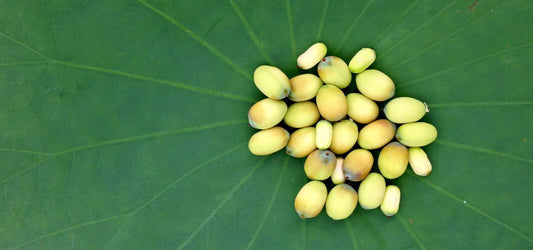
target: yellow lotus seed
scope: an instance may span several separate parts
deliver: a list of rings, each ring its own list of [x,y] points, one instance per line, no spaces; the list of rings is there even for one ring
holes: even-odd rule
[[[304,170],[308,178],[312,180],[325,180],[331,176],[336,165],[336,157],[331,151],[327,150],[319,150],[317,149],[307,156],[306,160],[304,164]]]
[[[378,166],[381,173],[385,178],[390,179],[394,179],[400,177],[405,171],[408,165],[409,157],[408,149],[403,145],[398,142],[392,142],[383,147],[378,157]]]
[[[319,111],[323,118],[331,122],[338,121],[345,117],[347,113],[348,107],[346,97],[342,91],[337,87],[333,85],[328,84],[321,87],[317,93],[316,102]]]
[[[349,64],[349,68],[351,72],[355,73],[359,73],[365,70],[374,62],[376,58],[376,54],[375,51],[371,48],[363,48],[357,52],[351,60]]]
[[[367,124],[373,121],[377,118],[379,114],[379,110],[378,106],[374,101],[363,95],[358,93],[351,93],[346,96],[348,106],[348,110],[347,112],[348,116],[356,122],[363,124]]]
[[[327,52],[327,48],[325,44],[323,43],[315,43],[297,58],[297,66],[302,69],[306,70],[311,68],[313,67],[318,63],[326,56]]]
[[[316,144],[315,139],[316,135],[316,131],[315,127],[308,127],[304,128],[298,129],[291,134],[288,143],[286,147],[286,152],[287,154],[296,158],[302,158],[307,156],[316,149]]]
[[[437,137],[437,132],[436,128],[432,125],[428,123],[424,122],[416,122],[412,123],[402,124],[398,129],[396,133],[396,139],[401,143],[406,146],[411,147],[420,147],[425,146],[433,142]]]
[[[316,104],[310,101],[305,101],[307,102],[302,102],[294,103],[289,106],[286,114],[283,120],[289,126],[296,128],[301,128],[311,126],[315,124],[320,118],[320,114]]]
[[[386,119],[380,119],[375,121],[368,124],[360,130],[358,139],[358,143],[361,148],[368,149],[376,149],[384,146],[393,139],[396,131],[396,125]]]
[[[320,213],[324,206],[327,198],[327,189],[324,183],[317,181],[310,181],[301,188],[296,197],[294,205],[296,211],[301,218],[311,218],[316,217]]]
[[[426,105],[422,102],[414,98],[408,97],[399,97],[391,100],[386,104],[383,110],[387,118],[391,121],[395,123],[408,123],[415,122],[419,120],[424,116],[427,111]]]
[[[344,172],[343,169],[343,165],[344,159],[341,157],[336,157],[336,165],[334,170],[331,176],[331,180],[335,185],[340,184],[345,182]]]
[[[365,179],[371,170],[373,165],[374,159],[371,152],[367,150],[363,149],[355,149],[348,154],[345,159],[343,163],[343,168],[345,179],[356,182]]]
[[[414,173],[420,176],[426,176],[430,174],[432,170],[432,166],[430,161],[429,160],[427,155],[424,151],[424,150],[418,147],[412,147],[408,149],[409,155],[409,164]]]
[[[367,210],[376,208],[380,206],[383,200],[385,192],[386,187],[386,183],[384,178],[378,173],[370,173],[361,183],[358,190],[359,199],[359,203],[363,209],[367,209]]]
[[[284,129],[280,127],[273,127],[273,128],[262,130],[256,133],[250,138],[248,146],[251,153],[255,155],[268,155],[278,151],[285,147],[287,144],[290,136],[289,132]]]
[[[324,150],[329,148],[331,144],[332,138],[332,132],[333,128],[331,123],[329,121],[325,120],[320,120],[316,125],[316,145],[318,149]]]
[[[287,106],[285,102],[280,100],[276,100],[268,98],[264,98],[266,99],[261,100],[256,103],[249,109],[248,116],[249,123],[253,128],[260,129],[266,129],[274,127],[282,121],[287,111]]]
[[[375,101],[384,101],[394,96],[395,90],[394,81],[393,83],[392,79],[382,72],[374,69],[368,69],[356,75],[356,84],[358,89],[362,94],[371,99]]]
[[[333,124],[332,131],[332,137],[331,144],[328,149],[337,154],[343,154],[349,151],[356,143],[358,136],[358,129],[357,124],[350,120],[343,120]]]
[[[321,60],[318,66],[318,74],[321,79],[325,84],[329,84],[334,85],[340,89],[345,88],[349,85],[352,79],[352,75],[349,70],[348,66],[341,58],[333,56],[328,56]]]
[[[306,101],[316,97],[317,93],[319,89],[323,84],[319,77],[313,74],[303,74],[294,77],[290,79],[291,91],[288,96],[291,101],[297,102]]]
[[[279,100],[284,98],[289,95],[290,91],[290,85],[289,78],[279,69],[273,66],[266,65],[262,65],[257,68],[254,72],[254,82],[258,89],[264,94],[268,97],[274,99]]]
[[[380,206],[381,211],[387,216],[391,216],[395,215],[398,211],[400,203],[401,194],[400,190],[397,186],[393,185],[390,185],[386,187],[384,197],[382,202]]]
[[[357,205],[358,199],[357,193],[354,188],[347,184],[339,184],[332,188],[328,195],[326,202],[326,211],[329,217],[335,220],[340,220],[344,219],[348,217],[352,214],[355,209]]]

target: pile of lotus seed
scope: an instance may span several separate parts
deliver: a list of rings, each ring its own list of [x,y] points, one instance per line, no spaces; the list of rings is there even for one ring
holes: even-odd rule
[[[429,111],[425,103],[410,97],[397,97],[390,100],[395,94],[395,86],[393,80],[381,71],[374,69],[366,69],[376,60],[376,52],[371,48],[363,48],[354,55],[349,64],[335,56],[326,56],[328,47],[323,43],[315,43],[297,58],[297,66],[303,70],[309,70],[317,65],[318,76],[311,73],[300,74],[290,79],[277,67],[266,65],[259,66],[254,73],[254,82],[258,89],[268,97],[253,104],[249,110],[248,117],[250,126],[260,130],[251,136],[248,146],[251,153],[255,155],[268,155],[285,148],[288,155],[298,158],[307,157],[304,164],[304,171],[310,181],[302,187],[296,196],[294,204],[296,211],[301,218],[311,218],[317,216],[325,206],[327,215],[334,220],[341,220],[351,216],[358,203],[364,209],[374,209],[379,207],[385,215],[392,216],[398,212],[400,201],[400,188],[391,184],[387,185],[386,179],[392,180],[402,176],[409,164],[416,175],[425,176],[431,172],[432,166],[425,152],[421,147],[428,145],[437,138],[437,130],[432,124],[418,121]],[[346,93],[342,91],[352,82],[352,73],[356,74],[355,83],[359,93]],[[374,157],[371,150],[380,150],[377,161],[378,171],[370,173],[374,164]],[[380,109],[378,103],[388,101],[383,107],[384,119],[378,119]],[[326,183],[329,178],[334,186],[328,193]],[[357,192],[353,187],[357,185],[360,181]]]

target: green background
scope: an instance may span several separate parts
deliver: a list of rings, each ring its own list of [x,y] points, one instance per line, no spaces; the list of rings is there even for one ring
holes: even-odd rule
[[[533,249],[533,179],[533,62],[533,1],[524,0],[311,1],[298,0],[162,1],[158,0],[66,1],[0,0],[0,247],[36,249],[182,249],[268,249],[471,248]],[[263,97],[251,81],[255,67],[267,63],[279,67],[291,77],[297,75],[296,57],[317,40],[328,44],[328,53],[349,60],[360,47],[374,47],[378,59],[372,67],[387,73],[395,81],[398,96],[411,96],[428,102],[431,111],[423,120],[435,124],[440,134],[436,142],[425,148],[434,166],[429,177],[418,177],[410,171],[394,182],[403,190],[400,212],[389,219],[378,210],[365,211],[359,207],[348,220],[332,222],[323,211],[316,219],[300,220],[293,208],[294,196],[307,180],[303,171],[303,159],[293,159],[281,152],[263,158],[248,153],[247,140],[256,131],[247,125],[247,108]]]

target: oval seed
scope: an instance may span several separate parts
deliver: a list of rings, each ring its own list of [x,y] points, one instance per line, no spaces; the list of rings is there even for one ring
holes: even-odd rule
[[[312,218],[317,216],[323,208],[327,198],[327,189],[324,183],[320,181],[310,181],[301,188],[296,197],[294,205],[296,211],[301,218]]]
[[[349,64],[349,68],[351,72],[355,73],[359,73],[365,70],[374,62],[376,58],[376,54],[375,51],[371,48],[363,48],[357,52],[351,60]]]
[[[376,149],[384,146],[393,139],[396,131],[396,125],[386,119],[380,119],[375,121],[368,124],[360,130],[358,139],[358,143],[361,148],[368,149]]]
[[[253,128],[260,129],[266,129],[274,127],[282,121],[287,111],[287,106],[285,102],[280,100],[276,100],[268,98],[266,98],[257,102],[249,109],[248,116],[249,123]]]
[[[384,178],[378,173],[370,173],[361,183],[359,187],[358,193],[359,197],[359,203],[363,209],[367,209],[367,210],[376,208],[380,206],[383,200],[385,192],[386,187],[386,183]]]
[[[424,151],[424,150],[418,147],[412,147],[408,149],[409,155],[409,164],[414,173],[420,176],[426,176],[430,174],[432,170],[432,166],[430,161],[429,160],[427,155]]]
[[[316,97],[317,93],[319,89],[323,84],[319,77],[313,74],[303,74],[294,77],[290,79],[291,91],[288,96],[291,101],[297,102],[306,101]]]
[[[404,173],[407,168],[409,157],[408,149],[405,146],[398,142],[391,142],[384,147],[381,151],[378,158],[378,167],[381,173],[385,178],[390,179],[394,179],[400,177]]]
[[[304,170],[308,178],[314,180],[325,180],[331,176],[336,165],[336,157],[331,151],[327,150],[317,150],[308,155],[304,164]]]
[[[356,142],[358,137],[358,129],[357,124],[350,120],[343,120],[333,124],[332,131],[332,137],[331,144],[328,149],[337,154],[343,154],[347,152],[352,149]]]
[[[387,118],[391,121],[395,123],[406,123],[415,122],[421,119],[425,114],[427,112],[426,105],[422,102],[414,98],[408,97],[399,97],[391,100],[386,104],[383,110]]]
[[[436,128],[432,125],[428,123],[424,122],[415,122],[413,123],[409,123],[401,125],[398,129],[396,133],[396,139],[401,143],[409,147],[420,147],[425,146],[433,142],[437,137],[437,132]]]
[[[318,92],[316,98],[316,102],[318,109],[319,113],[327,120],[332,122],[340,120],[346,116],[348,108],[346,97],[342,91],[337,87],[333,85],[328,84],[321,87]]]
[[[391,216],[395,215],[398,211],[400,202],[401,194],[400,190],[397,186],[393,185],[390,185],[386,187],[384,196],[383,201],[380,206],[381,211],[387,216]]]
[[[258,132],[251,136],[248,146],[251,153],[255,155],[267,155],[271,154],[280,150],[287,145],[290,136],[289,132],[284,129],[280,127],[273,127],[273,128],[262,130]]]
[[[378,106],[374,101],[363,95],[358,93],[351,93],[346,96],[348,105],[348,109],[347,114],[351,118],[356,122],[364,124],[367,124],[373,121],[377,118],[379,114],[379,110]]]
[[[332,138],[332,132],[333,128],[331,123],[329,121],[325,120],[320,120],[316,125],[316,147],[319,149],[324,150],[329,148],[331,144]]]
[[[291,134],[288,143],[286,147],[286,153],[291,156],[297,158],[302,158],[307,156],[316,149],[316,144],[315,140],[316,136],[316,131],[315,127],[308,127],[304,128],[298,129]]]
[[[289,106],[286,114],[283,120],[289,126],[296,128],[301,128],[311,126],[315,124],[320,118],[320,114],[316,104],[313,102],[308,101],[302,102],[294,103]]]
[[[352,79],[352,75],[347,65],[341,58],[333,56],[328,56],[321,60],[318,66],[318,74],[322,81],[326,84],[332,84],[341,89],[347,87],[350,83]]]
[[[289,95],[290,91],[290,85],[289,78],[279,69],[273,66],[265,65],[260,65],[254,72],[254,82],[258,89],[264,94],[268,97],[274,99],[279,100],[284,98]]]
[[[328,195],[326,202],[326,211],[329,217],[335,220],[341,220],[346,218],[350,216],[356,208],[358,199],[357,193],[354,188],[349,185],[345,184],[339,184],[332,188]]]
[[[355,149],[348,154],[345,159],[343,163],[343,168],[345,179],[356,182],[356,181],[360,181],[366,178],[372,168],[374,159],[371,152],[367,150],[363,149]]]
[[[358,89],[362,94],[371,99],[375,101],[384,101],[394,96],[395,88],[394,83],[391,78],[382,72],[374,69],[368,69],[356,75],[356,84]]]
[[[315,43],[297,58],[297,66],[302,69],[306,70],[311,68],[313,67],[318,63],[326,56],[327,52],[327,48],[325,44],[323,43]]]

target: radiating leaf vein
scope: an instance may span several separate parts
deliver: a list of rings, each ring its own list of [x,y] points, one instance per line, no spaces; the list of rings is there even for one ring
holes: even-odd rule
[[[283,177],[285,176],[285,171],[288,165],[288,157],[281,171],[272,194],[269,202],[258,227],[254,233],[254,234],[251,239],[247,245],[246,249],[250,249],[253,245],[264,225],[266,221],[266,220],[269,216],[272,207],[278,194],[282,178]]]
[[[409,227],[409,226],[405,220],[398,214],[397,213],[396,217],[401,223],[402,225],[405,229],[417,243],[419,245],[421,249],[426,249],[426,248],[419,238],[417,236]]]
[[[0,180],[0,185],[1,185],[27,172],[40,166],[46,162],[49,158],[47,157],[43,159],[27,168],[22,170],[23,171],[18,172],[13,175],[8,177],[1,181]]]
[[[248,34],[254,43],[257,48],[258,48],[260,52],[267,61],[269,63],[272,65],[274,64],[272,60],[267,53],[264,48],[263,43],[261,43],[255,34],[247,21],[243,15],[239,8],[234,1],[235,0],[229,0],[230,3],[234,10],[236,14],[243,24]]]
[[[324,5],[321,19],[320,20],[317,34],[316,41],[317,42],[319,42],[321,38],[325,21],[325,20],[327,13],[328,9],[330,0],[326,0],[322,2],[324,2]]]
[[[516,229],[506,224],[484,212],[478,208],[470,204],[472,203],[464,203],[464,199],[462,199],[458,197],[438,186],[429,181],[424,178],[421,178],[417,176],[414,176],[414,174],[410,172],[408,172],[410,175],[423,182],[437,191],[450,198],[460,203],[465,205],[468,208],[495,223],[518,235],[531,243],[533,243],[533,239],[530,238]]]
[[[203,220],[203,221],[195,231],[176,249],[182,249],[187,246],[187,245],[196,235],[199,232],[207,225],[220,210],[233,196],[238,189],[245,183],[246,183],[264,161],[266,158],[263,157],[249,172],[246,176],[242,178],[240,182],[231,190],[225,198],[212,212],[208,217]]]
[[[530,159],[510,154],[500,152],[484,148],[478,147],[452,142],[444,141],[440,139],[439,139],[434,142],[437,144],[448,146],[475,151],[494,155],[501,157],[506,158],[522,161],[530,163],[533,163],[533,159]]]
[[[339,54],[345,43],[348,37],[352,32],[352,31],[356,25],[357,25],[360,18],[365,14],[369,7],[375,0],[371,0],[369,1],[368,1],[364,8],[360,11],[359,15],[354,19],[349,28],[345,33],[337,49],[335,54]]]
[[[225,63],[227,64],[236,71],[247,78],[247,79],[252,80],[251,74],[242,69],[234,62],[217,50],[211,45],[206,41],[197,35],[175,19],[171,17],[167,14],[161,10],[156,8],[152,5],[143,0],[136,0],[140,3],[149,9],[162,17],[167,20],[190,36],[196,41],[205,47]]]
[[[56,64],[67,66],[75,68],[105,73],[108,74],[121,76],[129,78],[141,80],[171,86],[178,88],[183,89],[190,91],[223,98],[253,103],[254,101],[253,99],[237,95],[222,92],[218,90],[207,89],[181,83],[145,76],[135,74],[117,70],[104,68],[93,66],[83,65],[67,62],[55,60],[51,60],[50,62]]]
[[[350,237],[352,241],[352,243],[353,249],[358,250],[359,248],[357,241],[355,237],[355,234],[351,224],[349,220],[347,219],[345,219],[345,225]]]
[[[296,61],[296,48],[295,41],[293,24],[292,17],[292,12],[289,0],[285,0],[286,11],[288,27],[292,54],[293,56],[292,61]]]
[[[416,0],[402,12],[400,16],[395,20],[385,29],[374,39],[371,43],[372,46],[376,46],[374,44],[378,43],[378,41],[381,41],[382,36],[386,34],[388,34],[389,30],[390,30],[413,8],[415,7],[420,0]]]
[[[403,84],[398,84],[398,86],[404,87],[413,84],[430,78],[450,71],[454,69],[462,67],[466,65],[474,63],[482,60],[485,59],[509,52],[518,49],[533,45],[533,42],[530,42],[522,44],[516,46],[495,52],[485,55],[463,63],[457,64],[453,66],[433,73],[417,79],[411,81]]]
[[[417,33],[423,28],[434,20],[447,10],[449,8],[455,4],[458,0],[453,1],[453,2],[446,6],[441,10],[423,23],[410,33],[402,37],[404,38],[399,41],[394,43],[396,44],[390,48],[390,49],[383,53],[382,57],[386,57],[389,53],[393,51],[400,45],[412,36]]]
[[[49,58],[38,51],[30,47],[30,46],[15,39],[2,32],[0,32],[0,36],[5,38],[10,41],[21,46],[35,54],[44,59],[48,61],[50,60]]]

